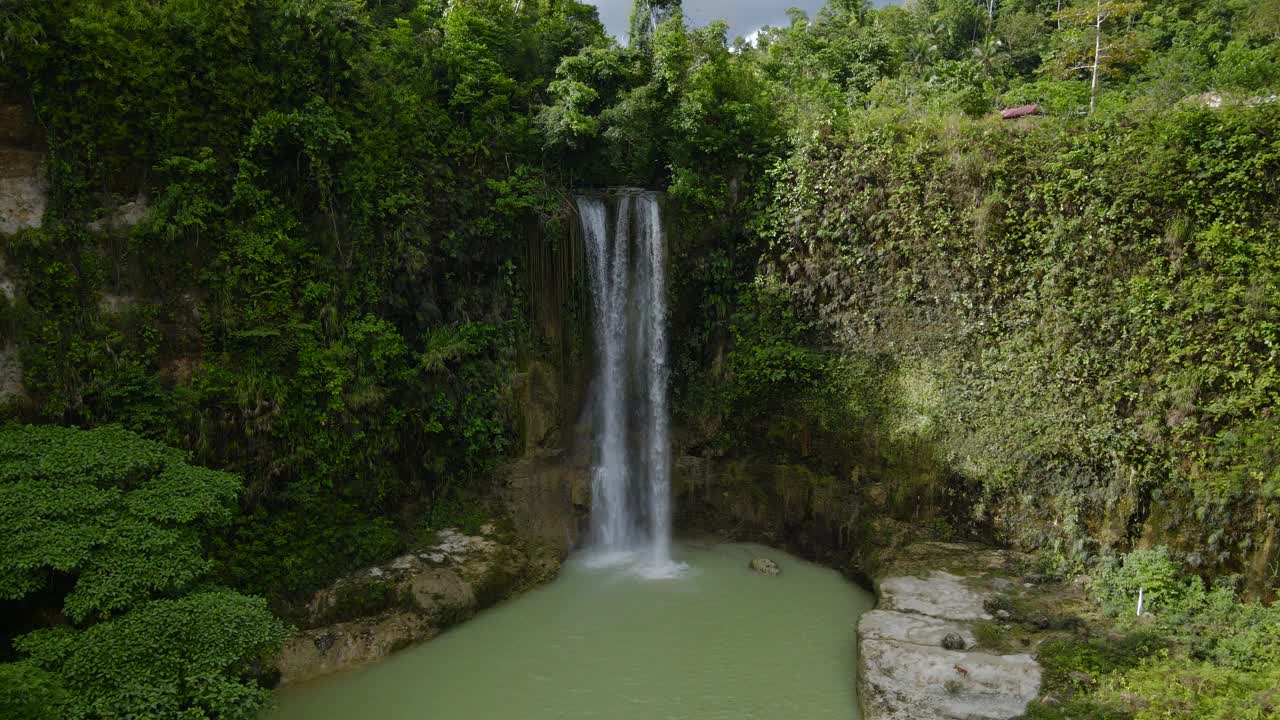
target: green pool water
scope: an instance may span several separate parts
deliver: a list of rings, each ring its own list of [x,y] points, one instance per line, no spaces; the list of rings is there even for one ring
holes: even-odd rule
[[[676,558],[688,567],[678,578],[646,579],[625,566],[593,567],[585,558],[572,558],[556,581],[487,612],[427,643],[403,651],[375,666],[280,690],[267,720],[346,720],[557,719],[600,718],[612,720],[845,720],[858,717],[855,689],[855,626],[859,615],[873,606],[872,596],[832,571],[767,548],[742,544],[678,545]],[[772,557],[783,568],[781,577],[763,577],[746,568],[751,557]]]

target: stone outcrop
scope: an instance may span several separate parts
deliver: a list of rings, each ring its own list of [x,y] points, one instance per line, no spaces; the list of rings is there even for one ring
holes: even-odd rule
[[[12,234],[24,229],[41,227],[47,202],[47,186],[43,166],[44,150],[38,126],[31,112],[23,105],[6,98],[7,93],[0,87],[0,235]]]
[[[305,623],[310,627],[295,634],[285,644],[276,661],[281,683],[299,682],[372,663],[401,648],[434,637],[443,630],[474,615],[478,611],[549,579],[558,572],[560,560],[558,554],[500,537],[494,526],[487,526],[475,537],[451,530],[441,531],[433,545],[352,574],[317,593],[307,605]]]
[[[879,608],[885,611],[913,614],[958,621],[990,620],[991,616],[983,608],[982,595],[969,587],[965,582],[965,578],[943,571],[933,571],[926,577],[891,577],[878,582]]]
[[[87,224],[88,229],[93,232],[122,232],[127,231],[141,224],[150,208],[147,199],[144,195],[139,195],[135,200],[123,203],[117,207],[109,209],[102,218]]]
[[[879,596],[878,608],[865,614],[859,622],[859,688],[864,720],[1004,720],[1021,716],[1040,691],[1041,669],[1029,652],[1003,653],[1000,648],[982,647],[975,633],[976,623],[996,620],[988,611],[994,597],[1003,597],[999,589],[1014,588],[1014,583],[993,574],[1003,565],[1001,552],[978,546],[919,542],[894,553],[906,563],[887,560],[880,565],[875,583]]]

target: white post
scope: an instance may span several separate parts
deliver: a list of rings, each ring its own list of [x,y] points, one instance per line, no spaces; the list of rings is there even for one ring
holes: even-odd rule
[[[1098,87],[1100,54],[1102,49],[1101,44],[1102,26],[1105,18],[1102,8],[1102,0],[1098,0],[1097,5],[1095,42],[1095,55],[1093,63],[1090,105],[1090,115],[1094,112],[1096,104],[1096,96]]]
[[[1140,589],[1137,604],[1137,609],[1136,616],[1141,617],[1143,613],[1144,597],[1144,588],[1140,586]]]

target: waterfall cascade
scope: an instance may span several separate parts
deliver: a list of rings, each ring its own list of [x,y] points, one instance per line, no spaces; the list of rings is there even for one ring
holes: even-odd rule
[[[680,569],[671,559],[671,470],[665,260],[665,239],[658,193],[627,190],[602,196],[581,196],[578,202],[591,282],[597,366],[595,381],[595,456],[592,471],[592,542],[599,558],[606,562],[640,560],[648,574],[668,575]]]

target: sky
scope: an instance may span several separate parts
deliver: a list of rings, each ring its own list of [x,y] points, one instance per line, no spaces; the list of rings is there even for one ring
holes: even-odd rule
[[[696,25],[703,25],[712,20],[722,18],[730,22],[730,40],[738,35],[747,36],[764,25],[782,26],[787,24],[786,10],[790,7],[799,7],[814,16],[823,5],[825,0],[685,0],[682,5],[686,18]],[[621,40],[626,36],[633,0],[593,0],[600,11],[600,16],[609,31]],[[884,5],[887,0],[877,0],[876,5]]]

